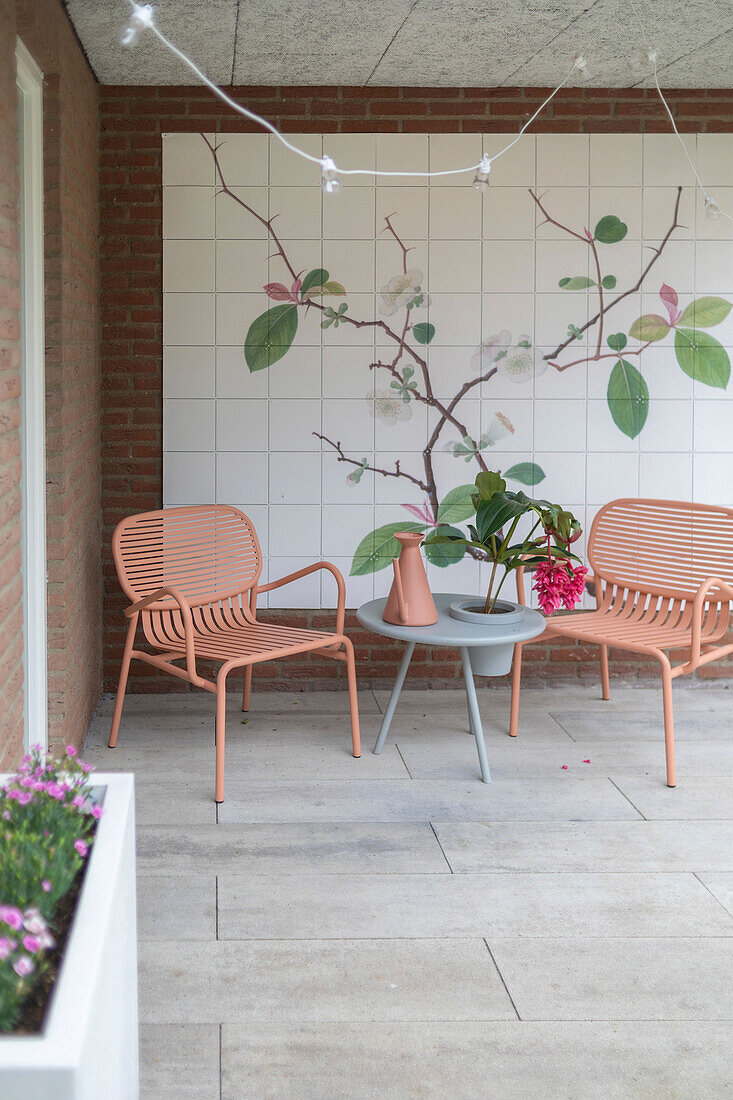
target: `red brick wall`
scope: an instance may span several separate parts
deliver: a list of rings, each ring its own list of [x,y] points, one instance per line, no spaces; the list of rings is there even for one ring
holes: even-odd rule
[[[161,133],[169,131],[241,131],[258,129],[225,107],[205,89],[186,87],[101,87],[101,149],[103,416],[103,489],[105,570],[105,689],[114,689],[124,636],[121,596],[108,553],[112,527],[126,514],[162,506],[162,314]],[[232,94],[289,132],[508,132],[518,129],[543,101],[547,89],[461,89],[313,87],[301,88],[248,87],[231,89]],[[532,127],[541,132],[614,132],[667,131],[670,125],[657,96],[646,89],[564,89]],[[727,131],[733,128],[733,90],[680,90],[667,93],[681,131]],[[527,675],[537,679],[598,676],[597,655],[585,648],[562,643],[527,648]],[[288,683],[310,688],[332,685],[342,670],[333,662],[304,660],[260,667],[254,674],[261,685],[285,687]],[[387,684],[394,676],[399,647],[358,630],[352,620],[362,683]],[[411,670],[412,685],[438,686],[459,676],[456,656],[438,649],[433,662],[430,650]],[[130,690],[185,690],[184,684],[139,665],[131,677]],[[617,653],[613,669],[629,678],[656,672],[652,665]],[[280,620],[300,625],[328,622],[326,612],[273,612]],[[707,675],[733,675],[732,666],[710,666]]]
[[[101,684],[101,516],[98,195],[99,116],[98,88],[59,0],[0,0],[0,768],[13,763],[22,739],[22,638],[20,557],[20,408],[17,107],[14,54],[16,35],[21,37],[44,73],[44,170],[45,208],[47,461],[49,680],[50,743],[82,742],[99,696]]]

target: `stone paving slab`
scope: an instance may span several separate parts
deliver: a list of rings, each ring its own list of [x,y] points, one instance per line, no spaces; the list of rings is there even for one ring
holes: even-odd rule
[[[220,1027],[215,1024],[161,1024],[150,1023],[140,1025],[140,1059],[141,1065],[140,1100],[216,1100],[220,1090]]]
[[[702,882],[711,893],[729,913],[733,914],[733,873],[703,873],[698,876]]]
[[[733,918],[693,874],[507,873],[474,875],[312,875],[284,878],[273,875],[248,876],[228,875],[220,879],[218,895],[218,934],[220,939],[377,938],[491,937],[508,933],[522,937],[597,936],[600,928],[610,937],[699,936],[733,936]]]
[[[483,939],[340,940],[200,942],[187,949],[178,941],[140,943],[140,1012],[142,1021],[160,1023],[216,1023],[222,1021],[292,1023],[360,1020],[509,1019],[516,1014]]]
[[[188,874],[184,877],[140,873],[138,866],[137,887],[138,921],[138,935],[140,940],[215,940],[217,931],[217,887],[215,874]]]
[[[322,783],[283,783],[229,780],[225,800],[219,808],[219,822],[333,821],[530,820],[632,819],[641,816],[608,779],[589,779],[580,784],[571,785],[561,780],[510,780],[485,784],[477,777],[473,780],[394,780],[381,783],[353,781]]]
[[[633,710],[611,712],[600,707],[595,710],[553,710],[552,716],[573,739],[580,741],[650,740],[664,745],[664,725],[660,699],[660,706],[654,712]],[[728,744],[733,740],[730,703],[726,703],[724,710],[703,709],[685,710],[681,705],[675,707],[675,742],[720,740]],[[525,724],[520,723],[520,732]]]
[[[733,822],[683,821],[636,821],[630,822],[571,822],[549,823],[432,822],[450,868],[456,873],[565,871],[648,872],[673,871],[733,871]]]
[[[222,1100],[382,1100],[488,1100],[587,1100],[603,1096],[607,1100],[720,1100],[730,1094],[730,1033],[728,1024],[652,1022],[616,1023],[565,1022],[539,1023],[514,1020],[506,1022],[375,1023],[274,1026],[225,1024],[222,1030]]]
[[[492,937],[488,942],[521,1019],[526,1020],[733,1020],[733,941],[729,938],[612,938],[599,927],[600,938],[532,938]]]
[[[340,822],[328,824],[311,823],[305,830],[300,824],[160,826],[139,827],[137,834],[137,873],[170,875],[183,874],[248,875],[262,873],[277,875],[378,873],[385,874],[425,873],[450,875],[450,868],[430,824],[391,823],[381,824]]]
[[[611,779],[643,816],[648,819],[687,820],[733,820],[733,778],[726,776],[685,776],[678,773],[676,788],[668,788],[663,775],[642,777],[625,775],[619,772],[611,774]]]

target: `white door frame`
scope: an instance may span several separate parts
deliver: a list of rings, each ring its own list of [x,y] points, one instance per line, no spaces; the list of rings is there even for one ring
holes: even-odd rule
[[[46,489],[45,358],[44,317],[43,127],[43,74],[19,38],[16,47],[20,157],[21,360],[22,552],[24,659],[24,747],[34,744],[47,745],[48,722],[47,656]]]

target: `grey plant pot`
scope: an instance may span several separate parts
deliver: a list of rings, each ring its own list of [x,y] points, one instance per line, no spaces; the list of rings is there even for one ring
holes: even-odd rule
[[[507,675],[511,669],[516,635],[524,630],[527,608],[509,601],[497,600],[496,606],[498,610],[489,614],[469,610],[469,608],[483,605],[484,601],[481,596],[454,601],[449,606],[449,615],[458,620],[480,626],[485,635],[497,640],[484,646],[474,646],[469,649],[472,670],[476,675],[491,676]]]

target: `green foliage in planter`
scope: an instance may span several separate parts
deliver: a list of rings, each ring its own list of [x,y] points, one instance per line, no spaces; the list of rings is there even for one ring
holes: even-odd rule
[[[59,903],[69,891],[87,855],[102,808],[93,801],[88,780],[90,766],[77,760],[75,747],[69,746],[63,759],[55,761],[38,747],[25,757],[19,771],[0,791],[0,1031],[9,1032],[15,1028],[23,1002],[49,966],[48,952],[55,946],[54,923]]]

